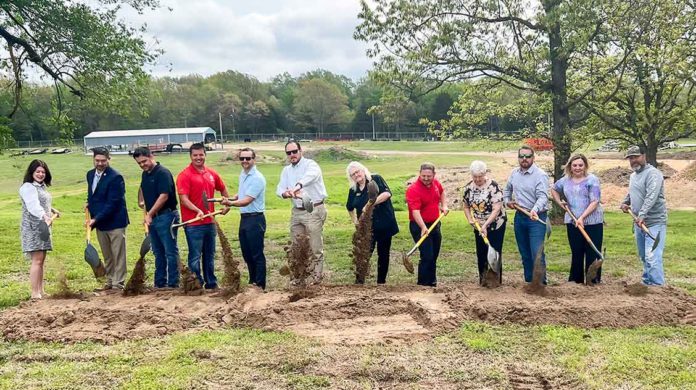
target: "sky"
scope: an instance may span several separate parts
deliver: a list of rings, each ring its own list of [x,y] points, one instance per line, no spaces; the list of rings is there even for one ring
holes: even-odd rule
[[[254,76],[262,81],[269,81],[273,76],[287,71],[294,76],[320,68],[358,80],[367,74],[372,62],[365,54],[367,44],[351,37],[358,22],[359,0],[161,0],[162,7],[156,11],[148,10],[142,15],[127,10],[122,13],[123,19],[133,26],[147,24],[146,37],[152,42],[159,41],[158,47],[165,51],[158,63],[151,71],[154,76],[177,76],[194,73],[205,76],[227,70],[234,70]]]

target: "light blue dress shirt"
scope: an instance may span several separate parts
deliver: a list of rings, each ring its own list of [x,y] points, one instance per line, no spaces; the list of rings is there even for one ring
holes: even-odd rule
[[[249,195],[255,199],[248,205],[240,208],[240,213],[265,212],[265,199],[266,179],[257,169],[255,165],[247,174],[244,170],[242,170],[239,177],[239,182],[238,199],[242,199]]]

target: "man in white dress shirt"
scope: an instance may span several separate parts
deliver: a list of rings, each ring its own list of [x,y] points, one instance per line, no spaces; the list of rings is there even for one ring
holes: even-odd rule
[[[299,235],[308,234],[313,255],[311,260],[314,271],[309,284],[317,284],[321,282],[324,262],[323,243],[323,226],[327,217],[327,212],[324,202],[328,195],[323,181],[322,172],[318,164],[313,160],[303,157],[300,143],[294,140],[289,140],[284,147],[290,164],[283,168],[276,193],[280,197],[287,199],[292,199],[293,206],[291,214],[290,232],[294,243]],[[313,211],[306,210],[301,199],[304,195],[309,198],[313,206]]]

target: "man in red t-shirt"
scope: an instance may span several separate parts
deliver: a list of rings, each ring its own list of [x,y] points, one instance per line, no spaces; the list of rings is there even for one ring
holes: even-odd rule
[[[207,213],[214,211],[214,203],[203,205],[203,191],[209,199],[214,197],[216,189],[224,197],[228,199],[229,195],[224,183],[218,173],[205,165],[206,154],[205,147],[202,143],[195,143],[189,148],[191,164],[182,170],[177,177],[177,190],[180,199],[182,219],[186,221],[202,216]],[[191,272],[195,273],[201,285],[208,289],[218,289],[217,280],[214,273],[214,263],[216,231],[213,217],[208,217],[185,226],[184,229],[188,246],[188,266]],[[227,206],[221,214],[225,214],[230,210]]]
[[[435,179],[435,166],[430,163],[423,163],[420,168],[419,178],[406,190],[406,200],[409,210],[410,231],[415,243],[424,235],[428,236],[419,247],[420,257],[418,268],[418,285],[422,285],[435,287],[437,283],[436,274],[436,263],[440,250],[442,238],[439,224],[428,234],[428,229],[439,216],[441,211],[445,215],[449,212],[447,204],[445,191],[439,181]]]

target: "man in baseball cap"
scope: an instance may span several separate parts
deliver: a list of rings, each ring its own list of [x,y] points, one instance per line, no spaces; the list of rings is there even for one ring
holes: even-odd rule
[[[634,172],[630,176],[629,191],[620,207],[623,212],[627,213],[630,208],[637,217],[636,223],[638,226],[634,226],[634,232],[639,255],[643,263],[644,269],[642,280],[645,285],[664,285],[663,254],[666,238],[667,209],[664,193],[664,178],[661,172],[646,161],[644,148],[634,145],[627,149],[625,156]],[[643,224],[646,225],[653,237],[661,237],[660,241],[656,248],[652,251],[653,241],[639,226]]]

